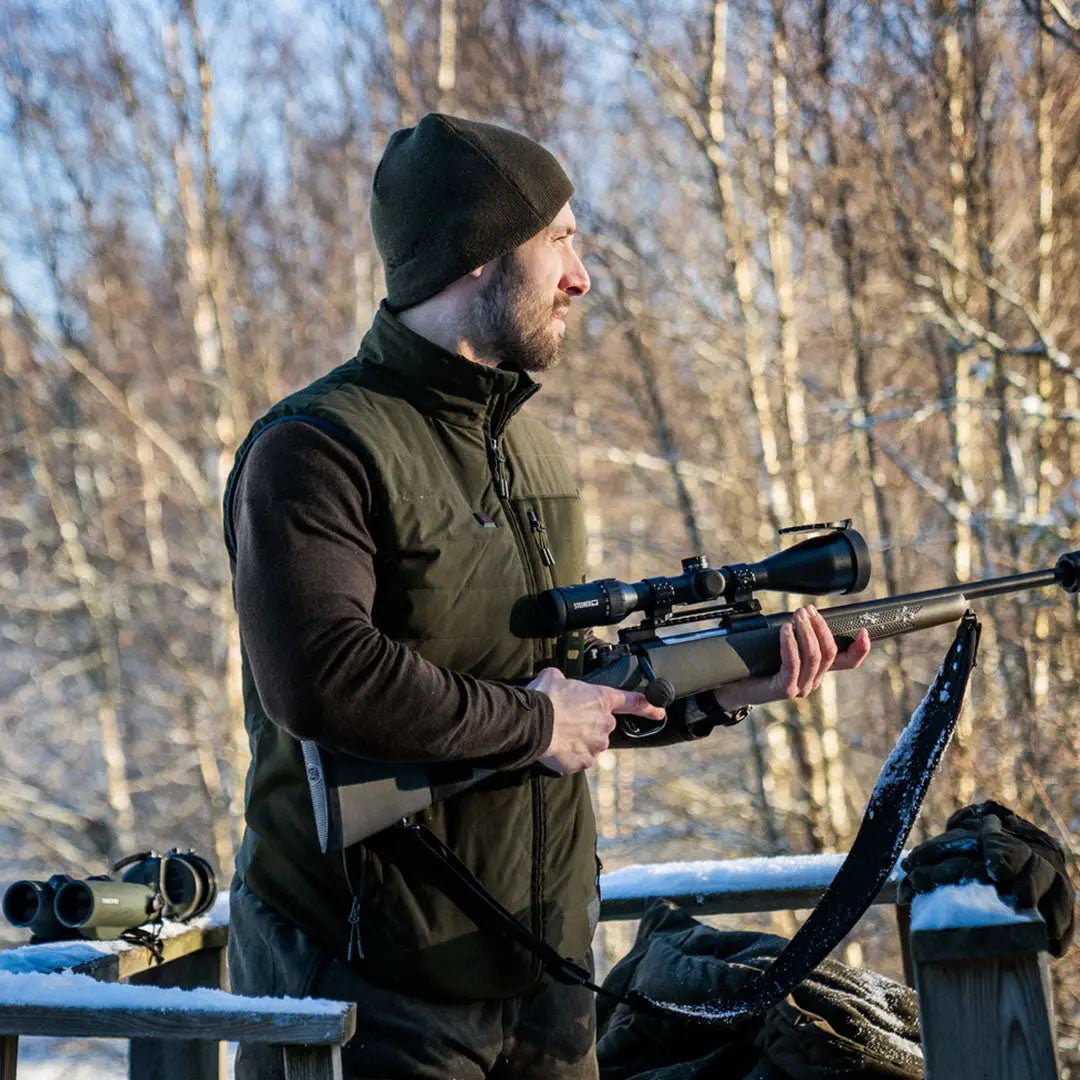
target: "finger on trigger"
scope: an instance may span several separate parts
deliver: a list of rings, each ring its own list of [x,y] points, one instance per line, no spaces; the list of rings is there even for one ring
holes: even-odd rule
[[[652,705],[643,693],[632,691],[624,691],[622,705],[612,711],[617,712],[624,712],[636,715],[660,719],[665,717],[666,713],[662,708]]]

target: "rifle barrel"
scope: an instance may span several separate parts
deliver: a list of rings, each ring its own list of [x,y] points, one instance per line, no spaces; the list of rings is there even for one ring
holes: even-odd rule
[[[780,667],[779,628],[793,618],[791,611],[766,615],[764,626],[742,629],[703,629],[640,643],[637,647],[646,650],[656,677],[667,679],[681,697],[750,676],[774,674]],[[960,621],[971,601],[996,595],[1060,584],[1068,590],[1076,574],[1060,567],[1044,570],[820,609],[841,650],[851,644],[860,629],[865,628],[874,641]],[[634,655],[629,651],[617,661],[585,676],[586,681],[640,690],[647,681]]]
[[[823,609],[821,611],[841,648],[846,648],[860,628],[866,627],[872,640],[891,637],[958,620],[962,617],[970,601],[1057,584],[1060,580],[1060,573],[1056,568],[995,578]]]

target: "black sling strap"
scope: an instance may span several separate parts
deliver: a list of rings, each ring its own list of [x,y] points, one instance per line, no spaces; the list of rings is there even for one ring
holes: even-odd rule
[[[848,934],[884,886],[903,849],[933,775],[947,747],[960,714],[970,673],[975,664],[981,626],[970,611],[963,619],[941,669],[882,768],[851,850],[816,907],[775,960],[735,999],[693,1006],[658,1001],[636,991],[621,996],[593,983],[590,972],[564,957],[520,922],[490,894],[452,850],[424,825],[399,824],[383,835],[396,840],[395,850],[415,857],[478,927],[501,931],[539,959],[548,973],[560,982],[584,987],[640,1011],[676,1015],[683,1020],[726,1027],[760,1014],[787,996]]]
[[[561,982],[584,987],[594,992],[629,1004],[629,999],[606,990],[592,981],[592,973],[566,958],[512,915],[483,885],[453,851],[425,825],[402,823],[391,830],[397,853],[404,852],[426,868],[431,878],[439,883],[450,898],[481,928],[498,930],[538,958],[550,976]]]

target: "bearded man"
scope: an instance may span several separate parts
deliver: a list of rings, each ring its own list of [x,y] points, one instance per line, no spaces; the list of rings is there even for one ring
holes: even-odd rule
[[[336,752],[387,763],[457,763],[497,770],[487,781],[415,815],[517,919],[564,956],[587,966],[598,909],[594,825],[585,772],[608,745],[617,712],[663,718],[643,696],[565,678],[552,665],[556,642],[512,631],[511,611],[522,597],[583,580],[585,535],[576,487],[554,438],[521,408],[539,387],[530,376],[556,364],[570,309],[589,290],[590,278],[576,250],[571,183],[553,156],[531,139],[499,127],[434,113],[391,137],[373,180],[371,222],[386,274],[387,294],[356,357],[279,403],[258,421],[240,448],[225,498],[225,520],[244,659],[245,714],[253,755],[247,786],[245,835],[232,892],[229,960],[232,988],[240,993],[306,995],[358,1002],[358,1031],[342,1055],[346,1077],[595,1078],[593,1000],[588,990],[551,980],[535,957],[495,929],[477,926],[430,876],[404,856],[393,828],[329,857],[320,853],[299,740],[308,739]],[[812,692],[830,667],[855,667],[870,647],[864,635],[840,657],[824,621],[811,608],[784,630],[781,673],[718,690],[717,709]],[[280,1077],[281,1064],[255,1045],[240,1047],[238,1077]]]

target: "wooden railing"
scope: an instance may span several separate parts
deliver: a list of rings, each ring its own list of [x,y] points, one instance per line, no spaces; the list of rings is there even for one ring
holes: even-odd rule
[[[220,915],[189,926],[168,923],[161,939],[162,963],[156,962],[147,948],[118,942],[77,941],[30,945],[0,953],[0,1080],[16,1080],[19,1036],[46,1035],[124,1038],[130,1040],[129,1073],[130,1080],[220,1080],[224,1075],[224,1045],[226,1041],[260,1041],[280,1046],[289,1080],[341,1080],[340,1049],[355,1030],[355,1004],[241,997],[223,991],[228,930]],[[95,983],[114,984],[95,993]],[[198,992],[178,996],[176,989]]]
[[[115,943],[72,942],[34,945],[0,952],[0,1080],[15,1080],[19,1034],[74,1034],[130,1038],[130,1080],[220,1080],[223,1074],[223,1040],[259,1040],[282,1046],[291,1080],[326,1080],[340,1076],[340,1048],[353,1033],[355,1006],[327,1001],[322,1008],[284,998],[275,1003],[223,994],[183,1005],[162,988],[218,988],[223,986],[227,928],[219,905],[219,917],[188,927],[170,926],[162,939],[164,963],[155,964],[145,948]],[[938,927],[913,931],[910,941],[911,975],[919,995],[927,1080],[1054,1080],[1059,1074],[1054,1045],[1054,1023],[1047,971],[1045,928],[1036,916],[1007,925]],[[842,855],[735,860],[629,867],[603,876],[602,920],[635,919],[652,898],[669,898],[696,915],[804,909],[813,907],[834,876]],[[29,995],[37,981],[19,984],[18,974],[83,974],[102,982],[127,984],[103,1003]],[[897,904],[895,875],[875,900],[880,904]],[[907,941],[908,908],[896,907],[902,940]]]

